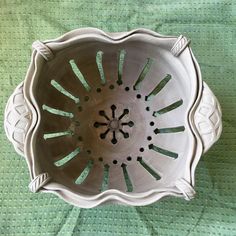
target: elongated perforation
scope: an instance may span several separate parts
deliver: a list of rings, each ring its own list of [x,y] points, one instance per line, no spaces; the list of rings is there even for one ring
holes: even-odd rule
[[[183,100],[181,99],[177,101],[157,111],[155,111],[153,112],[153,116],[156,117],[159,115],[164,114],[178,108],[179,107],[183,104]]]
[[[152,58],[148,58],[146,63],[144,67],[143,68],[143,69],[133,87],[134,90],[138,90],[140,88],[141,84],[141,83],[145,78],[150,69],[153,62],[153,59]]]
[[[82,184],[86,179],[90,172],[92,168],[94,163],[93,160],[89,160],[85,168],[79,176],[75,181],[76,184]]]
[[[161,148],[153,144],[150,144],[149,146],[149,150],[150,149],[157,152],[169,157],[176,159],[178,156],[178,154],[174,152]]]
[[[173,133],[182,132],[186,129],[185,128],[184,126],[179,126],[177,127],[161,128],[156,128],[154,131],[155,134],[164,133]]]
[[[143,161],[142,157],[138,157],[137,160],[145,170],[147,170],[149,173],[150,174],[157,180],[159,180],[161,178],[159,174],[148,165],[147,163]]]
[[[121,167],[122,167],[124,178],[126,184],[127,190],[127,192],[132,192],[133,190],[133,186],[128,173],[127,169],[127,165],[123,163],[122,163]]]
[[[90,85],[88,83],[79,69],[77,65],[73,59],[69,61],[69,62],[71,66],[72,70],[83,86],[86,90],[87,91],[89,92],[91,89]]]
[[[165,86],[169,81],[172,78],[170,74],[167,74],[164,78],[164,79],[160,81],[158,85],[147,95],[149,96],[146,96],[145,100],[148,101],[154,96],[158,94]]]
[[[118,61],[118,77],[117,84],[119,85],[123,84],[122,76],[123,74],[123,69],[124,63],[126,52],[123,48],[122,50],[120,50]]]
[[[103,84],[107,83],[106,82],[106,80],[104,72],[102,59],[103,57],[103,53],[104,55],[103,51],[98,51],[96,55],[96,61],[100,76],[101,82]]]
[[[107,164],[103,166],[105,167],[104,168],[103,179],[100,191],[102,192],[108,189],[109,177],[109,168],[110,168],[108,164]]]
[[[63,136],[72,136],[73,134],[73,132],[69,130],[65,131],[51,133],[48,133],[44,134],[43,138],[46,140],[48,139],[55,138]]]
[[[64,95],[71,99],[76,103],[79,103],[80,99],[77,97],[76,97],[73,95],[63,87],[56,81],[55,80],[51,80],[51,85],[58,91]]]
[[[71,118],[73,118],[74,117],[73,113],[69,112],[67,112],[57,109],[51,107],[44,104],[42,107],[42,109],[52,114],[66,117]]]
[[[58,167],[61,166],[65,164],[77,156],[80,152],[80,148],[79,147],[77,148],[73,151],[63,158],[53,163]]]

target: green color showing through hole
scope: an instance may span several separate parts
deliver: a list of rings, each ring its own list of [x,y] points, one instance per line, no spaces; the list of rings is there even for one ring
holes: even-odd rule
[[[133,190],[133,186],[128,173],[127,169],[127,165],[123,163],[122,162],[121,168],[122,166],[125,181],[126,183],[127,188],[127,192],[132,192]]]
[[[93,160],[89,160],[88,163],[85,168],[80,175],[76,180],[75,183],[78,184],[82,184],[85,180],[89,174],[92,168],[94,163],[93,164]]]
[[[137,160],[152,176],[157,180],[160,180],[161,177],[155,172],[157,171],[154,171],[148,164],[147,166],[147,162],[146,164],[142,159],[142,157],[138,157]]]
[[[179,126],[177,127],[164,128],[158,129],[158,128],[154,130],[155,135],[156,134],[161,133],[173,133],[182,132],[186,129],[185,128],[184,126]]]
[[[106,164],[105,166],[104,164],[104,168],[103,181],[101,186],[101,190],[100,191],[102,192],[108,189],[109,175],[109,168],[110,168],[108,164]]]
[[[81,72],[76,64],[74,60],[70,60],[69,62],[74,73],[80,81],[86,90],[87,91],[89,92],[91,89],[90,85],[89,85]]]
[[[147,62],[143,68],[143,69],[138,78],[134,86],[134,90],[138,90],[140,87],[141,83],[145,78],[147,74],[150,69],[151,66],[153,62],[153,59],[152,58],[148,58],[147,61]]]
[[[149,149],[151,149],[159,153],[170,157],[176,159],[178,156],[178,154],[174,152],[172,152],[168,150],[161,148],[152,144],[150,144],[149,147]]]
[[[181,99],[182,100],[178,100],[178,101],[173,103],[168,106],[166,106],[166,107],[154,112],[153,111],[153,116],[156,117],[159,115],[166,113],[175,109],[179,107],[183,104],[183,100]]]
[[[151,97],[155,96],[155,95],[161,91],[172,77],[170,76],[172,75],[167,74],[164,79],[160,81],[160,82],[154,89],[146,98],[147,101],[151,99]]]
[[[48,112],[53,114],[62,116],[72,118],[74,117],[73,113],[69,112],[67,112],[57,109],[50,107],[44,104],[43,107],[42,105],[43,110],[48,111]]]
[[[124,63],[126,52],[123,48],[121,51],[120,49],[120,52],[118,60],[118,77],[117,84],[120,85],[124,82],[122,81],[123,69]]]
[[[58,132],[52,133],[44,134],[44,136],[43,136],[45,140],[47,139],[59,137],[64,136],[70,135],[71,137],[73,134],[73,132],[71,131],[61,131],[63,132]]]
[[[74,100],[75,103],[79,103],[80,99],[79,98],[74,96],[61,86],[57,81],[53,80],[51,80],[51,84],[53,87],[64,95],[73,100]]]
[[[106,81],[103,68],[102,61],[103,52],[102,51],[98,51],[96,55],[96,61],[99,72],[100,73],[101,83],[104,84],[106,83]]]
[[[79,154],[80,150],[80,148],[76,148],[75,150],[63,158],[53,163],[58,167],[61,166],[68,162],[72,159],[78,154]]]

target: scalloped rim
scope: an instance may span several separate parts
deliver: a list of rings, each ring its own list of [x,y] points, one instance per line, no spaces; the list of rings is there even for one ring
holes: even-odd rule
[[[151,190],[143,193],[127,193],[114,189],[110,189],[98,194],[92,196],[90,195],[79,195],[74,193],[61,184],[48,182],[41,191],[46,192],[51,192],[59,196],[64,200],[76,206],[87,208],[97,206],[106,202],[119,202],[122,204],[137,205],[145,205],[150,204],[164,197],[169,195],[181,197],[184,197],[180,190],[171,188]],[[127,40],[135,34],[144,34],[152,36],[156,38],[169,39],[176,40],[178,37],[161,35],[153,31],[145,29],[137,29],[129,32],[117,33],[105,33],[104,31],[94,28],[83,28],[81,29],[73,30],[54,40],[50,40],[43,42],[50,48],[52,45],[58,51],[67,46],[73,40],[81,39],[91,37],[101,38],[112,43],[121,42]],[[34,148],[33,137],[40,122],[39,109],[33,96],[32,95],[32,83],[31,83],[37,72],[37,60],[40,55],[35,49],[32,54],[31,63],[26,76],[24,88],[24,92],[27,104],[32,112],[32,121],[31,126],[26,136],[25,151],[26,158],[30,172],[31,178],[32,179],[36,176],[41,173],[41,170],[37,168],[34,159],[33,150]],[[193,155],[189,169],[191,177],[190,184],[194,185],[194,175],[196,166],[201,156],[203,149],[201,139],[193,122],[193,115],[201,97],[202,83],[200,68],[190,48],[188,47],[190,51],[195,69],[199,86],[195,100],[190,108],[188,117],[189,125],[195,139],[195,155]],[[58,189],[54,189],[56,185]]]

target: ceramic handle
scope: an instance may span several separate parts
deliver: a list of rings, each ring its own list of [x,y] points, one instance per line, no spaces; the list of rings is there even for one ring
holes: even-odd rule
[[[222,130],[222,114],[221,110],[220,105],[217,99],[206,83],[203,82],[203,87],[202,96],[199,104],[195,112],[194,118],[194,122],[197,129],[201,137],[201,139],[203,143],[203,149],[204,153],[218,140],[221,134]]]
[[[4,120],[4,126],[7,137],[12,143],[16,151],[16,152],[22,156],[24,156],[24,146],[25,136],[27,132],[31,122],[31,119],[30,112],[27,106],[24,98],[23,87],[24,83],[22,81],[16,88],[10,97],[8,101],[5,109]]]

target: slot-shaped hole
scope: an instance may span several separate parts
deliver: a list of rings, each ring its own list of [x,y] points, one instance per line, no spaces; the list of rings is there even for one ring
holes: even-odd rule
[[[150,144],[149,147],[149,149],[153,150],[159,153],[172,158],[176,159],[178,156],[178,154],[174,152],[161,148],[153,144]]]
[[[76,103],[79,103],[80,99],[77,97],[76,97],[73,95],[63,87],[56,81],[55,80],[51,80],[51,85],[58,91],[64,95],[71,99]]]
[[[118,77],[117,84],[120,85],[124,82],[122,80],[123,70],[124,63],[126,52],[123,48],[122,50],[120,50],[118,61]]]
[[[63,158],[53,163],[58,167],[59,167],[65,164],[75,157],[80,153],[80,149],[79,147],[77,148],[72,152]]]
[[[168,74],[163,78],[165,79],[162,79],[154,89],[150,92],[148,96],[146,96],[145,100],[148,101],[154,96],[158,94],[165,86],[171,79],[172,78],[170,74]]]
[[[110,168],[108,164],[104,165],[103,179],[101,187],[101,190],[100,191],[102,192],[108,189],[109,177],[109,168]]]
[[[123,163],[122,163],[121,167],[122,167],[124,178],[126,184],[127,190],[127,192],[132,192],[133,190],[133,186],[128,173],[127,169],[127,165]]]
[[[43,137],[46,141],[48,139],[55,138],[65,136],[72,136],[73,134],[73,132],[71,131],[60,131],[62,132],[47,133],[43,135]]]
[[[184,126],[180,126],[176,127],[162,128],[158,129],[157,127],[154,131],[155,134],[162,133],[173,133],[182,132],[186,129],[185,128]]]
[[[79,69],[77,65],[73,59],[69,61],[69,62],[71,66],[72,70],[83,86],[86,90],[87,91],[89,92],[91,89],[90,85],[88,83]]]
[[[151,58],[147,58],[147,61],[143,68],[143,69],[138,78],[133,88],[135,89],[133,90],[137,90],[140,89],[141,83],[145,78],[150,69],[153,62],[153,59]]]
[[[145,170],[146,170],[157,180],[159,180],[161,178],[159,174],[154,170],[145,162],[143,161],[142,157],[138,157],[137,160],[142,166]]]
[[[183,99],[179,100],[161,109],[157,111],[153,112],[153,116],[155,117],[162,114],[169,112],[179,107],[183,104],[183,100],[181,100]]]
[[[103,53],[104,55],[103,51],[98,51],[96,55],[96,61],[100,76],[101,82],[103,84],[107,83],[106,82],[106,80],[104,72],[102,59],[103,57]]]
[[[67,112],[57,109],[50,107],[44,104],[42,107],[42,109],[52,114],[53,114],[66,117],[71,118],[75,117],[74,116],[73,113],[69,112]]]
[[[85,181],[89,174],[92,168],[94,163],[93,160],[89,160],[86,166],[82,172],[79,176],[75,181],[76,184],[81,184]]]

